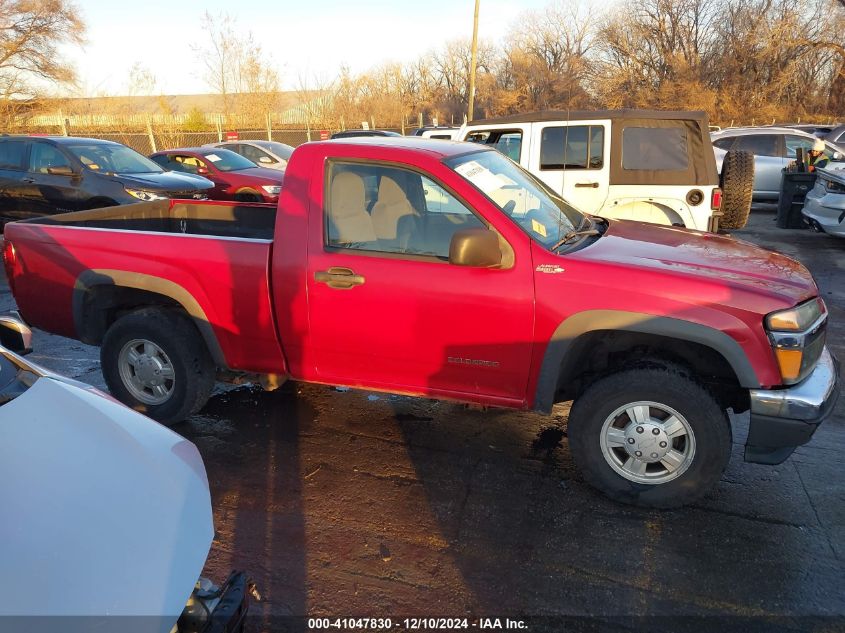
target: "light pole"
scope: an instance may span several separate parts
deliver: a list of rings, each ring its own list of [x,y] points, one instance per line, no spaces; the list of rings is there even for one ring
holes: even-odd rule
[[[472,122],[474,114],[475,85],[476,75],[477,55],[478,33],[478,26],[479,8],[480,0],[475,0],[475,5],[473,31],[471,50],[471,60],[469,84],[468,113],[468,120]]]

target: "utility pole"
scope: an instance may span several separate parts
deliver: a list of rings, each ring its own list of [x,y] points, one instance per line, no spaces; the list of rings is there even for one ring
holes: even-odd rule
[[[478,37],[478,26],[479,8],[480,0],[475,0],[474,20],[471,53],[471,62],[469,84],[468,113],[468,120],[472,121],[474,117],[475,83],[476,77],[477,53]]]

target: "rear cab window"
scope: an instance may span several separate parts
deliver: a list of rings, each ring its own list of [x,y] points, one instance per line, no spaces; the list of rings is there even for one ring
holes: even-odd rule
[[[541,136],[540,159],[540,170],[602,169],[604,165],[604,125],[575,125],[548,127],[544,128]]]
[[[624,127],[622,134],[622,165],[624,170],[671,171],[686,171],[689,166],[689,156],[686,129],[679,127]]]

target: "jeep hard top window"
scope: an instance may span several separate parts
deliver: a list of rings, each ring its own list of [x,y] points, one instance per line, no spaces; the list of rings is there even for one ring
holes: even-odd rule
[[[598,125],[592,126],[582,125],[574,126],[560,126],[544,128],[542,132],[540,166],[540,170],[585,169],[600,169],[603,165],[604,126]]]
[[[454,157],[444,162],[492,201],[502,212],[513,220],[534,239],[548,249],[556,246],[563,236],[581,226],[586,217],[526,171],[497,152],[481,151]]]
[[[684,171],[688,169],[689,161],[686,130],[681,127],[625,127],[623,131],[622,164],[624,170],[677,171]]]
[[[123,174],[154,173],[162,173],[162,168],[154,162],[128,147],[121,145],[92,143],[88,144],[71,144],[66,146],[71,153],[82,162],[87,169],[97,172]]]

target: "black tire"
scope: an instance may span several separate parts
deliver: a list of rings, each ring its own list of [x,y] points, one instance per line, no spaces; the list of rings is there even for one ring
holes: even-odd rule
[[[616,501],[639,506],[657,508],[674,508],[692,503],[710,491],[720,479],[731,455],[731,429],[726,413],[708,391],[694,380],[682,369],[673,365],[650,364],[621,371],[599,380],[588,387],[574,402],[569,416],[568,435],[573,458],[588,483]],[[616,471],[605,456],[601,439],[604,422],[621,407],[641,401],[649,401],[666,405],[682,415],[692,430],[695,448],[688,467],[682,474],[665,483],[650,484],[631,481]]]
[[[239,190],[235,193],[234,197],[236,201],[241,202],[262,202],[263,200],[262,196],[256,191],[252,189],[247,188]]]
[[[111,325],[103,340],[100,353],[103,374],[109,390],[114,397],[128,406],[166,425],[172,425],[200,410],[208,400],[215,382],[215,367],[203,339],[190,319],[179,311],[156,308],[145,308],[124,315]],[[119,359],[121,352],[128,343],[138,339],[150,341],[161,349],[170,361],[174,375],[171,385],[171,392],[165,401],[159,404],[145,403],[132,394],[121,376]]]
[[[720,178],[720,187],[722,191],[722,209],[723,215],[720,220],[720,228],[728,230],[742,229],[747,223],[752,203],[754,172],[754,156],[751,152],[740,150],[731,150],[726,153],[722,165],[722,170]]]

